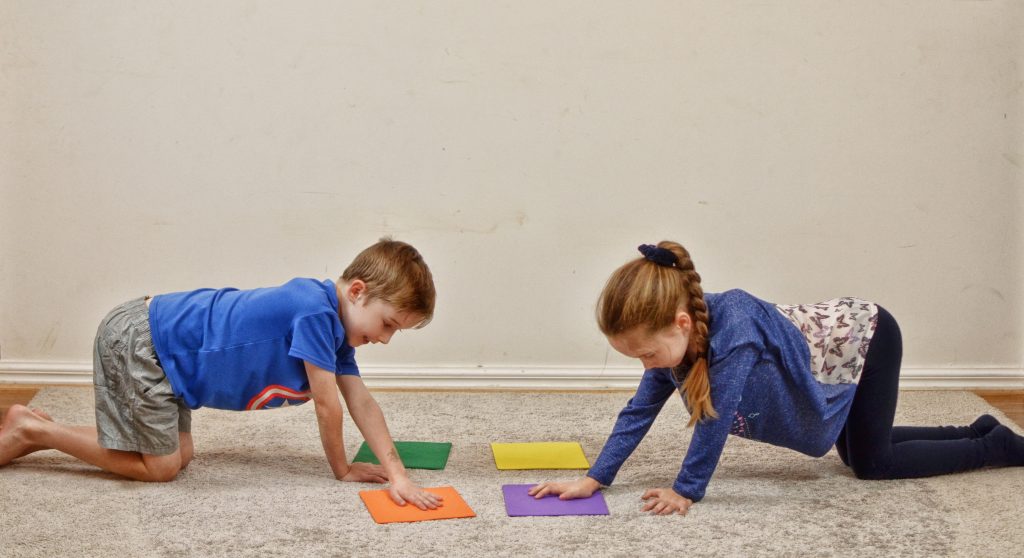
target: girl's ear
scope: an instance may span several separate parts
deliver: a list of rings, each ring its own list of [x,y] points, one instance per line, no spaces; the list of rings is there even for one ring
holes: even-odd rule
[[[676,315],[675,324],[681,329],[684,334],[689,335],[692,329],[692,320],[687,312],[683,310],[679,310]]]
[[[347,286],[345,293],[349,301],[354,303],[366,290],[366,283],[360,279],[354,279]]]

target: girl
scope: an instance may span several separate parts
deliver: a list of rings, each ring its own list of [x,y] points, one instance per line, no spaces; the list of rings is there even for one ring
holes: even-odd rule
[[[597,316],[600,328],[616,351],[641,360],[646,370],[634,397],[627,403],[595,464],[582,479],[570,482],[544,482],[530,489],[530,495],[559,494],[562,499],[586,497],[612,482],[620,467],[643,438],[667,399],[678,388],[691,415],[689,426],[696,426],[681,470],[672,487],[646,490],[643,511],[684,514],[703,496],[730,433],[821,457],[834,445],[842,461],[861,479],[894,479],[924,477],[982,468],[1024,465],[1024,439],[987,414],[966,427],[894,427],[902,344],[898,324],[884,308],[863,300],[843,298],[812,305],[785,306],[768,303],[739,290],[705,295],[689,254],[680,244],[667,241],[638,247],[643,256],[615,270],[599,298]]]

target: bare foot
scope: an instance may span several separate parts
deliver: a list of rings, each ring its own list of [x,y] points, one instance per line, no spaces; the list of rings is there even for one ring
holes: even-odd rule
[[[48,421],[53,422],[54,420],[51,415],[44,411],[40,409],[34,408],[30,408],[31,412],[35,414],[39,417],[43,419]],[[2,423],[0,423],[0,430],[4,429],[3,428]],[[4,417],[0,416],[0,420]]]
[[[0,466],[6,465],[15,459],[46,448],[42,446],[31,444],[27,441],[27,436],[34,423],[40,422],[44,419],[22,405],[13,405],[4,417],[0,431]]]

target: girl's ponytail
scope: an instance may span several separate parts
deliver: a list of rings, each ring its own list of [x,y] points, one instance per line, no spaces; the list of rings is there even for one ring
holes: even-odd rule
[[[682,386],[681,389],[686,397],[691,416],[688,426],[692,426],[706,417],[717,418],[717,414],[712,405],[708,364],[708,352],[709,316],[701,283],[701,277],[696,271],[688,251],[678,243],[663,240],[657,247],[671,251],[676,257],[676,267],[683,276],[683,281],[686,291],[687,309],[693,320],[692,345],[697,348],[693,363],[689,363],[685,360],[672,371]]]

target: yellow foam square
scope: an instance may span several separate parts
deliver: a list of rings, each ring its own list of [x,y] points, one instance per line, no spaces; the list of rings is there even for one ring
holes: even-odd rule
[[[582,449],[581,445],[577,442],[542,442],[520,443],[492,443],[491,446],[497,468],[501,470],[544,469],[588,469],[590,465]]]

